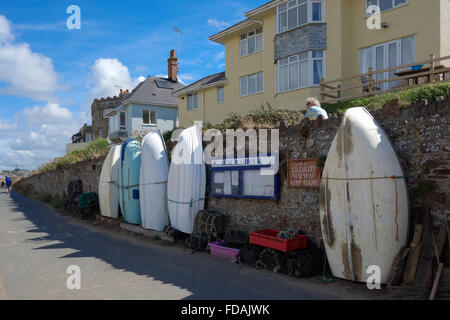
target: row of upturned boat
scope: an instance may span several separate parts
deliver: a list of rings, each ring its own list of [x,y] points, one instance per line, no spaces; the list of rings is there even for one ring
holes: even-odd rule
[[[196,125],[183,131],[179,138],[173,154],[182,156],[184,160],[192,159],[197,161],[172,161],[169,168],[168,154],[160,131],[152,131],[145,136],[141,143],[136,140],[129,140],[120,145],[113,146],[104,161],[99,184],[99,196],[100,208],[102,216],[118,219],[121,211],[125,223],[140,225],[146,229],[161,231],[169,224],[175,229],[188,234],[192,233],[196,213],[204,208],[206,181],[205,165],[203,158],[202,141],[200,131]]]
[[[330,148],[323,172],[320,193],[320,219],[327,257],[334,276],[349,280],[365,282],[371,274],[367,272],[374,266],[382,270],[381,283],[387,282],[392,262],[397,252],[407,243],[409,216],[408,194],[404,174],[391,142],[381,127],[365,108],[353,108],[347,111]],[[191,235],[196,214],[204,208],[206,176],[200,129],[196,125],[183,131],[174,150],[170,168],[164,142],[159,132],[152,132],[146,135],[141,144],[136,141],[128,141],[121,145],[113,147],[105,160],[100,180],[99,196],[102,215],[118,219],[119,205],[125,222],[141,225],[145,228],[161,231],[169,224],[175,229]]]

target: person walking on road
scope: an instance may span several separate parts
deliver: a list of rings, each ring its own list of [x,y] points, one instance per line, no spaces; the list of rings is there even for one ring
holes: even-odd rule
[[[10,190],[12,182],[10,178],[6,176],[5,178],[6,184],[7,193],[9,194],[10,192]]]

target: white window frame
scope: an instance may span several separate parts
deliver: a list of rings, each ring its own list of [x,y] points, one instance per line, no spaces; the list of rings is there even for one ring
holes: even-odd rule
[[[240,45],[239,50],[241,51],[239,52],[241,58],[261,52],[264,50],[264,31],[262,27],[250,31],[240,35],[241,38],[244,36],[247,37],[244,39],[240,39]],[[249,47],[248,42],[250,38],[255,38],[255,52],[251,53],[247,52]],[[258,51],[257,46],[257,38],[260,37],[261,39],[261,47]],[[243,53],[242,50],[243,43],[246,43],[246,52]],[[260,34],[256,34],[258,30],[262,30]],[[250,36],[249,36],[252,32],[254,34]]]
[[[252,74],[251,74],[240,78],[240,97],[245,97],[260,94],[264,92],[264,72],[260,72]],[[248,80],[252,77],[255,77],[255,93],[249,93],[250,81]],[[246,88],[245,92],[247,93],[242,94],[242,80],[246,80]],[[262,85],[260,90],[258,90],[258,76],[262,76]]]
[[[198,93],[187,94],[187,110],[190,111],[198,110]],[[193,105],[191,105],[191,101],[193,102]],[[191,99],[189,98],[192,97]],[[192,99],[193,99],[195,100],[191,100]],[[195,98],[196,96],[196,100]],[[196,105],[195,103],[196,101]]]
[[[383,69],[386,69],[390,67],[389,54],[389,46],[396,43],[397,49],[397,57],[396,55],[397,67],[405,64],[402,60],[403,50],[402,41],[409,38],[414,38],[414,46],[412,54],[412,58],[413,62],[416,61],[416,37],[414,36],[410,36],[394,40],[378,44],[373,46],[362,48],[360,50],[360,73],[367,73],[365,66],[363,66],[363,50],[371,50],[371,66],[373,66],[373,70],[376,71],[376,49],[382,47],[383,47]],[[388,79],[393,77],[389,75],[389,71],[385,73],[379,74],[377,80]],[[379,87],[383,90],[389,89],[390,83],[386,82],[387,83],[382,83]],[[402,71],[399,69],[394,72]]]
[[[380,12],[384,12],[398,8],[404,6],[408,4],[408,0],[402,0],[405,2],[396,5],[395,2],[398,0],[392,0],[392,8],[383,10],[381,10],[381,0],[375,0],[377,5],[379,9],[380,7]],[[368,12],[369,4],[369,0],[366,0],[366,4],[365,9],[366,7],[366,13],[365,11],[366,16],[371,16],[369,15],[373,14]]]
[[[325,18],[325,0],[306,0],[307,10],[307,22],[300,25],[299,19],[298,8],[306,3],[303,2],[301,3],[302,0],[291,0],[293,1],[288,1],[278,6],[277,5],[276,24],[276,34],[278,34],[289,31],[308,24],[317,23],[325,23],[326,19]],[[295,7],[297,11],[297,24],[293,27],[289,28],[289,20],[288,15],[289,17],[288,10]],[[313,3],[321,3],[321,20],[313,21]],[[286,23],[287,23],[286,30],[280,31],[280,15],[286,11],[287,18]],[[295,6],[289,8],[289,4],[294,3],[292,2],[296,2]],[[281,7],[286,6],[286,10],[281,11]]]
[[[142,110],[143,116],[142,114],[143,125],[149,126],[153,126],[157,125],[157,120],[156,111],[152,110]],[[144,122],[144,113],[147,112],[148,114],[148,116],[149,122],[147,123]],[[153,117],[155,120],[156,121],[152,121]]]
[[[224,103],[224,97],[225,99],[224,90],[224,86],[221,86],[217,88],[217,103]],[[220,90],[222,90],[222,98],[221,100],[220,94]]]
[[[325,52],[324,50],[311,50],[294,55],[281,59],[279,59],[276,65],[276,93],[283,93],[302,89],[310,87],[317,87],[321,84],[314,84],[314,61],[317,60],[322,61],[322,77],[325,78],[326,77]],[[282,67],[280,63],[283,59],[288,59],[287,70],[288,70],[287,74],[288,88],[287,90],[281,90],[281,78],[280,67]],[[297,70],[298,76],[297,83],[297,87],[290,87],[290,65],[297,63]],[[305,63],[303,62],[307,62],[307,85],[302,87],[301,82],[301,76],[302,74],[300,68],[301,63]],[[313,58],[313,52],[322,52],[322,58]],[[297,55],[297,61],[292,63],[290,62],[291,58],[296,57]],[[301,57],[307,52],[308,56],[306,59]]]

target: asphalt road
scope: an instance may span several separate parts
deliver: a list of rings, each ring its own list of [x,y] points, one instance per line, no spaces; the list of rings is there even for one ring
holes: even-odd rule
[[[132,236],[118,232],[112,232],[77,222],[70,218],[56,214],[46,205],[13,192],[10,196],[0,190],[0,299],[194,299],[236,300],[247,299],[263,300],[272,299],[294,300],[309,299],[334,299],[338,298],[301,280],[244,267],[201,253],[192,254],[190,250],[171,245],[165,246],[149,241],[139,240]],[[70,265],[79,266],[81,271],[81,290],[69,290],[65,284],[70,275],[65,272]]]

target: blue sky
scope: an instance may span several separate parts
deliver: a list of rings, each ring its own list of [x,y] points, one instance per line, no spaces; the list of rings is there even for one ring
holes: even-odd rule
[[[130,90],[146,75],[167,75],[167,60],[170,49],[176,49],[177,37],[173,27],[177,26],[183,33],[181,38],[180,67],[181,79],[188,84],[204,76],[224,70],[224,47],[208,40],[208,36],[244,19],[244,13],[266,2],[265,0],[229,1],[180,0],[166,1],[131,0],[126,1],[84,0],[69,1],[59,0],[47,1],[20,0],[0,3],[0,147],[3,151],[0,160],[0,170],[18,166],[22,168],[33,169],[47,161],[65,154],[65,144],[70,142],[71,135],[85,122],[90,122],[90,105],[94,97],[117,94],[117,85]],[[81,8],[81,30],[69,30],[66,25],[67,17],[66,8],[73,3]]]

